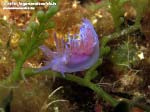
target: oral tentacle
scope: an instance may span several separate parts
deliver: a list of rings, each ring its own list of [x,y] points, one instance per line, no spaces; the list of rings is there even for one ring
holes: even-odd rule
[[[45,66],[44,66],[40,68],[37,70],[35,71],[37,72],[41,72],[52,68],[52,65],[47,65]]]
[[[44,45],[43,45],[39,47],[44,53],[48,58],[53,58],[55,53],[50,50],[49,48]]]

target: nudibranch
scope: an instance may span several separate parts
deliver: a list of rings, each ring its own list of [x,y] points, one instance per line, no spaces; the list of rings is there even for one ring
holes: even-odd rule
[[[64,41],[64,39],[63,38],[59,39],[58,38],[55,34],[54,37],[56,47],[56,51],[55,52],[50,50],[49,48],[44,45],[40,46],[40,48],[47,57],[51,59],[51,60],[46,61],[46,65],[38,69],[40,70],[37,71],[42,71],[50,69],[54,71],[61,72],[62,74],[65,73],[70,73],[79,71],[83,71],[89,68],[94,64],[95,64],[99,57],[99,42],[98,37],[95,31],[93,26],[88,19],[83,19],[83,22],[80,28],[80,30],[79,34],[77,34],[71,37],[69,34],[67,38],[68,41]]]

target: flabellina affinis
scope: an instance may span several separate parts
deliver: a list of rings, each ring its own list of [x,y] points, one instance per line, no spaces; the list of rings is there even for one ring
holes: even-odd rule
[[[49,48],[44,45],[40,46],[40,48],[47,57],[51,59],[47,61],[46,60],[46,65],[38,69],[38,71],[42,71],[50,69],[54,71],[60,72],[63,73],[70,73],[79,71],[83,71],[89,68],[94,64],[95,64],[99,57],[99,42],[98,37],[95,31],[93,26],[88,19],[83,19],[83,22],[80,28],[80,32],[72,37],[71,37],[68,35],[67,43],[63,38],[60,39],[59,40],[55,33],[54,36],[54,38],[56,46],[56,50],[55,52],[50,50]]]

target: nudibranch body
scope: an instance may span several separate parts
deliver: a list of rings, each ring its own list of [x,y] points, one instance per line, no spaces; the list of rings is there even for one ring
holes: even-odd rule
[[[52,60],[46,61],[46,65],[38,69],[41,71],[51,69],[58,72],[65,73],[69,73],[86,70],[87,69],[91,67],[98,59],[99,55],[99,42],[98,37],[92,25],[89,20],[85,19],[83,19],[83,23],[80,28],[80,33],[72,37],[68,36],[68,40],[66,43],[62,37],[62,39],[58,39],[56,35],[54,35],[56,47],[56,52],[51,51],[49,48],[44,45],[40,46],[40,48],[48,58],[52,58],[50,59]],[[78,35],[78,39],[77,37]]]

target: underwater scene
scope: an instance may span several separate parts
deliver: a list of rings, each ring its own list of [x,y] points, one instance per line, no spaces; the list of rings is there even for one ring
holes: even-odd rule
[[[150,0],[0,0],[0,112],[150,112],[150,6]]]

